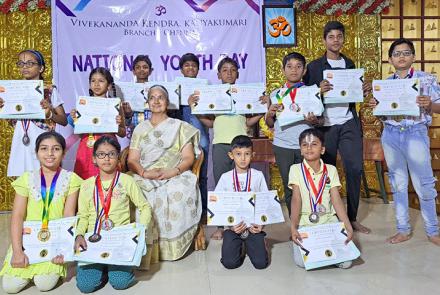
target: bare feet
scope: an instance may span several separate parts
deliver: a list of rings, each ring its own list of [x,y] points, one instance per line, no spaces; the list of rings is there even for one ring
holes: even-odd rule
[[[404,234],[400,233],[398,233],[393,236],[387,239],[387,243],[388,242],[392,244],[396,244],[407,241],[408,240],[411,238],[411,235]]]
[[[437,246],[440,246],[440,236],[438,235],[434,236],[432,236],[428,237],[428,240]]]
[[[370,229],[364,226],[357,221],[353,221],[352,223],[351,221],[351,224],[353,228],[354,231],[357,231],[365,234],[369,234],[371,231]]]
[[[222,240],[223,236],[223,231],[225,231],[221,228],[219,228],[211,235],[211,239],[216,240]]]

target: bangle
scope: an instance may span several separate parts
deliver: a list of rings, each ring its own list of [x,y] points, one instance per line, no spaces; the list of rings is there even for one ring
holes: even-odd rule
[[[175,168],[178,170],[178,174],[176,175],[180,175],[181,173],[181,169],[180,168],[176,166]]]

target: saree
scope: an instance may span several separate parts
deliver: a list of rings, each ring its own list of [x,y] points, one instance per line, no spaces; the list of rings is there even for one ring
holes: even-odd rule
[[[158,260],[177,260],[185,254],[191,245],[197,230],[202,211],[200,191],[198,187],[196,176],[189,170],[166,180],[151,180],[142,178],[138,175],[134,175],[135,180],[153,209],[153,224],[147,235],[147,246],[149,250],[150,262],[154,263]],[[140,165],[146,170],[157,168],[168,169],[176,167],[181,161],[181,153],[186,144],[192,144],[196,158],[200,154],[199,143],[199,131],[187,123],[176,119],[168,118],[155,127],[148,120],[141,123],[136,127],[133,133],[130,149],[139,150],[140,154]]]

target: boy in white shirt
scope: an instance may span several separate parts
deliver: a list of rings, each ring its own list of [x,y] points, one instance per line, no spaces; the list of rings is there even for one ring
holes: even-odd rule
[[[228,269],[233,269],[241,266],[247,253],[254,267],[258,269],[265,269],[268,265],[268,255],[265,242],[265,233],[262,225],[253,224],[249,227],[243,222],[240,223],[225,230],[223,239],[221,263]],[[257,192],[268,191],[266,182],[263,173],[250,167],[251,160],[254,155],[252,141],[248,136],[240,135],[234,138],[231,143],[231,150],[228,154],[230,158],[234,161],[235,168],[223,174],[222,175],[216,187],[216,191],[246,192],[251,191]],[[243,255],[243,245],[247,251]]]

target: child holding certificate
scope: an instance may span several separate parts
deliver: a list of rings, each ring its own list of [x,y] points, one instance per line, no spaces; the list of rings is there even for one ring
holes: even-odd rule
[[[215,183],[217,184],[222,174],[232,169],[234,162],[228,155],[231,149],[231,142],[234,137],[247,134],[247,128],[253,126],[261,119],[263,115],[259,115],[248,117],[241,115],[231,114],[233,115],[203,116],[199,116],[200,121],[208,128],[213,128],[213,149],[212,153],[213,163],[213,171]],[[229,57],[226,57],[220,61],[218,67],[218,78],[221,80],[222,84],[235,84],[236,80],[239,78],[238,65],[236,61]],[[219,228],[212,236],[213,239],[218,240],[222,239],[223,230]],[[188,101],[189,105],[193,105],[198,100],[197,96],[191,96]],[[267,103],[267,101],[262,101],[262,103]]]
[[[57,123],[66,127],[67,123],[66,115],[63,106],[63,101],[58,98],[57,91],[54,86],[50,86],[44,89],[44,97],[39,104],[45,111],[46,120],[31,120],[27,119],[10,121],[15,128],[12,142],[7,174],[9,177],[22,175],[26,171],[32,171],[36,170],[40,167],[40,163],[35,152],[35,141],[37,137],[45,131],[54,130]],[[26,50],[19,53],[17,65],[24,80],[43,80],[43,73],[45,69],[45,61],[43,56],[38,50]],[[0,110],[4,105],[4,101],[0,96]]]
[[[352,239],[353,229],[346,213],[344,204],[341,199],[339,193],[340,182],[337,171],[335,166],[323,162],[320,157],[325,153],[324,140],[324,135],[319,131],[315,129],[307,129],[300,134],[299,138],[301,155],[305,158],[302,163],[292,165],[290,169],[289,178],[289,185],[292,190],[291,219],[291,227],[292,239],[294,243],[294,259],[296,264],[301,267],[305,267],[300,250],[302,239],[297,227],[310,226],[331,223],[343,222],[347,233],[346,244]],[[336,265],[341,268],[347,268],[351,266],[351,261],[347,261]]]
[[[388,239],[390,243],[394,244],[403,242],[411,238],[411,229],[408,204],[408,176],[410,175],[414,188],[417,193],[428,239],[433,243],[440,246],[439,230],[435,199],[437,195],[435,184],[436,180],[432,172],[428,128],[432,121],[431,113],[440,113],[440,88],[435,77],[427,73],[415,70],[412,66],[416,59],[414,46],[411,40],[405,39],[398,39],[392,43],[388,51],[389,61],[394,67],[396,71],[389,79],[402,79],[419,78],[421,91],[416,101],[421,109],[420,116],[389,116],[383,118],[384,128],[381,139],[388,170],[390,184],[392,188],[397,227],[397,233]],[[373,97],[369,102],[372,107],[377,106],[377,102]]]
[[[227,269],[233,269],[241,266],[247,253],[251,261],[255,268],[260,269],[265,269],[268,265],[268,255],[265,242],[265,233],[262,225],[254,224],[248,225],[242,221],[238,224],[229,228],[224,231],[224,237],[222,247],[222,253],[221,262]],[[251,160],[254,155],[252,141],[248,136],[240,135],[234,138],[231,143],[231,149],[227,156],[234,162],[234,168],[222,175],[215,189],[216,191],[229,192],[247,192],[251,191],[255,192],[268,191],[263,173],[250,167]],[[243,246],[246,252],[243,254]]]
[[[152,215],[150,206],[132,177],[118,171],[118,159],[121,148],[116,138],[109,136],[102,136],[94,143],[93,152],[93,161],[99,169],[98,175],[85,180],[81,187],[78,204],[78,222],[76,230],[75,250],[87,249],[87,243],[95,243],[101,240],[100,230],[108,231],[118,226],[130,224],[130,200],[139,211],[139,222],[148,228]],[[95,264],[77,266],[77,286],[81,292],[86,293],[93,292],[104,285],[103,276],[107,272],[109,282],[113,288],[120,290],[129,288],[135,281],[133,267],[127,266]],[[94,232],[86,242],[84,235],[88,232]]]
[[[98,169],[94,164],[93,159],[93,149],[94,143],[104,134],[96,134],[90,133],[81,135],[81,137],[77,152],[74,170],[82,179],[87,179],[98,174]],[[109,70],[103,67],[99,67],[92,70],[89,76],[89,83],[90,87],[89,92],[89,96],[104,97],[110,97],[108,93],[111,89],[113,98],[117,95],[113,78]],[[125,127],[125,123],[123,119],[123,112],[121,107],[120,114],[115,119],[119,127],[117,135],[120,137],[125,137],[126,133]],[[72,109],[70,113],[69,122],[73,127],[77,116],[77,109]]]
[[[50,241],[50,234],[48,227],[50,221],[75,215],[79,188],[82,180],[74,173],[61,168],[66,146],[65,139],[58,133],[50,131],[41,134],[37,137],[35,145],[36,154],[40,164],[40,169],[26,172],[11,184],[16,192],[11,221],[11,234],[12,246],[9,250],[2,269],[0,273],[3,277],[3,290],[8,293],[18,293],[29,284],[32,279],[39,291],[49,291],[55,287],[60,277],[67,276],[62,254],[56,257],[52,261],[29,265],[27,257],[23,249],[23,221],[42,221],[42,227],[38,234],[38,239]]]
[[[151,74],[153,70],[151,61],[148,55],[137,55],[133,62],[133,73],[136,78],[136,83],[143,83],[148,82],[148,79]],[[123,102],[123,107],[125,116],[126,124],[128,128],[127,132],[131,135],[132,130],[141,122],[145,121],[151,117],[151,111],[145,108],[144,112],[136,112],[132,111],[130,104],[127,102]]]
[[[277,165],[280,171],[283,183],[284,191],[284,198],[290,214],[292,192],[288,185],[289,171],[292,164],[301,163],[302,158],[300,152],[298,137],[301,132],[311,127],[312,124],[318,123],[318,119],[311,113],[301,121],[285,127],[281,128],[276,118],[276,113],[281,110],[282,105],[278,104],[271,104],[265,116],[265,120],[268,126],[274,129],[273,149]],[[304,56],[296,52],[291,52],[283,58],[283,71],[286,82],[282,88],[291,89],[285,92],[285,95],[289,95],[293,102],[295,99],[295,89],[304,86],[302,79],[306,71],[306,60]],[[280,89],[276,89],[270,94],[270,98],[276,96],[282,100],[278,93]]]

